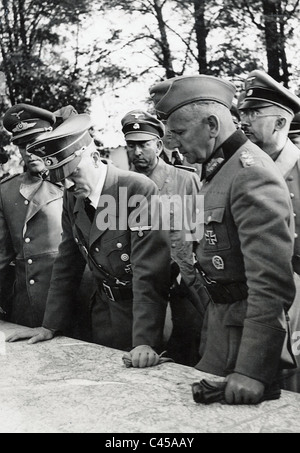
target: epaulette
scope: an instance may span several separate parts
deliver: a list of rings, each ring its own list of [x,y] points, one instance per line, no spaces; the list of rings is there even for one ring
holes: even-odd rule
[[[174,167],[188,171],[193,172],[193,173],[197,172],[196,168],[182,165],[174,165]]]
[[[4,178],[0,181],[1,184],[11,180],[16,177],[21,175],[21,173],[17,173],[17,174],[10,175]]]
[[[243,167],[246,167],[254,165],[255,163],[254,155],[249,151],[247,150],[240,152],[240,160],[242,164]]]

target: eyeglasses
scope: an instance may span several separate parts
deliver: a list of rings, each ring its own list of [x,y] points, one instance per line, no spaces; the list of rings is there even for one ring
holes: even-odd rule
[[[278,117],[281,115],[275,114],[260,114],[258,111],[254,110],[244,110],[246,111],[241,111],[239,112],[241,120],[242,121],[247,117],[250,121],[254,121],[258,118],[267,117]]]

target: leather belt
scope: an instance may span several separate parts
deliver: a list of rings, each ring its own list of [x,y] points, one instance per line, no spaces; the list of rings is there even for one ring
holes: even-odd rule
[[[100,287],[103,291],[109,300],[113,301],[117,301],[117,302],[125,300],[132,299],[133,298],[132,287],[130,286],[127,287],[123,286],[111,286],[104,282],[100,285]]]
[[[210,296],[212,300],[215,304],[229,304],[246,299],[248,296],[248,287],[246,283],[242,282],[236,282],[226,283],[222,284],[208,277],[197,260],[194,265],[195,269],[197,270],[202,282]]]
[[[227,284],[221,284],[217,282],[213,282],[209,284],[205,284],[205,286],[215,304],[229,304],[246,299],[248,296],[248,288],[246,283],[239,282],[235,282]]]

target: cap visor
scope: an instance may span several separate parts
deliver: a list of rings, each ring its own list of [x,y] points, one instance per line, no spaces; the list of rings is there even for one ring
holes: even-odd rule
[[[125,136],[125,140],[131,141],[146,141],[151,140],[155,138],[160,138],[158,135],[141,132],[134,132],[132,133],[127,133]]]
[[[239,110],[247,109],[260,108],[273,106],[275,104],[262,100],[254,99],[250,100],[244,99],[240,104],[238,108],[239,108]]]
[[[49,175],[50,177],[50,181],[55,183],[56,182],[60,182],[62,181],[73,173],[73,172],[79,164],[81,160],[81,156],[77,156],[71,161],[67,163],[66,164],[54,169],[50,169]]]

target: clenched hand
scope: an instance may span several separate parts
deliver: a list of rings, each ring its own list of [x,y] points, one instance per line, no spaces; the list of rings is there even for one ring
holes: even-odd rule
[[[225,399],[228,404],[257,404],[263,396],[265,388],[265,385],[261,382],[241,374],[235,373],[231,373],[227,378],[227,384],[225,390]]]
[[[158,354],[149,346],[145,345],[140,345],[131,350],[130,353],[132,362],[132,366],[138,368],[142,368],[154,366],[158,364],[160,358]]]

